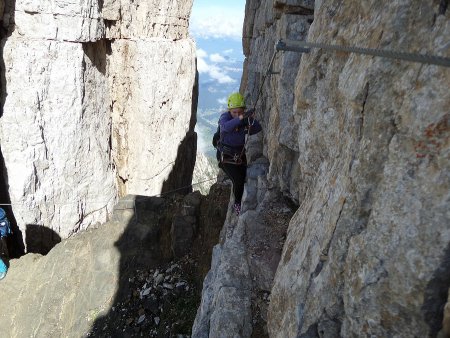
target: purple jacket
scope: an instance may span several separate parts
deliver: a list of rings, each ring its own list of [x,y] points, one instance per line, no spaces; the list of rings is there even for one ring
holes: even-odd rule
[[[220,129],[220,137],[222,144],[235,148],[240,148],[241,150],[245,143],[245,136],[248,132],[249,124],[253,123],[250,129],[250,135],[256,134],[262,130],[261,126],[257,120],[253,118],[244,118],[242,121],[238,118],[233,118],[228,111],[221,114],[219,121]]]

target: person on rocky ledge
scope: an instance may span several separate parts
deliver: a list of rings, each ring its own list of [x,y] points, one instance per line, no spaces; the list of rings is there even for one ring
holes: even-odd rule
[[[233,208],[238,216],[241,210],[241,201],[244,189],[244,185],[246,177],[247,163],[245,148],[246,135],[254,135],[262,130],[260,123],[254,117],[255,113],[254,109],[245,110],[245,101],[243,96],[239,93],[232,93],[228,98],[228,111],[222,113],[219,119],[219,134],[215,136],[214,146],[217,148],[217,158],[219,162],[219,166],[227,175],[231,180],[233,184],[233,189],[234,201]]]
[[[2,208],[0,208],[0,280],[6,276],[8,269],[7,262],[8,258],[8,254],[6,242],[6,238],[11,232],[10,224],[7,218],[5,210]]]

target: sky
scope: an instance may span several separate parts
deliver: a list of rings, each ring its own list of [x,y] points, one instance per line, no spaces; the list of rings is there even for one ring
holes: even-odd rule
[[[217,127],[217,119],[226,108],[227,98],[230,93],[239,91],[244,58],[242,50],[242,30],[245,11],[245,0],[194,0],[190,21],[190,34],[195,40],[197,51],[197,67],[199,74],[199,95],[196,130],[198,134],[198,150],[206,154],[213,150],[210,140]]]
[[[198,38],[230,38],[240,40],[242,36],[242,26],[244,18],[245,6],[245,0],[194,0],[191,16],[190,27],[191,34]]]
[[[190,23],[190,33],[196,42],[197,50],[197,64],[200,80],[200,89],[199,108],[203,109],[208,108],[223,107],[228,92],[238,90],[242,73],[242,65],[244,58],[242,51],[242,29],[245,11],[245,0],[194,0]]]

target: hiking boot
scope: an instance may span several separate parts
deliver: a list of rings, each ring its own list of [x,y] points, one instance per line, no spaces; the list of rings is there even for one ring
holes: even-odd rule
[[[241,204],[239,203],[234,203],[233,206],[233,208],[237,216],[239,216],[239,215],[241,211]]]
[[[6,276],[8,268],[2,259],[0,259],[0,280],[1,280]]]

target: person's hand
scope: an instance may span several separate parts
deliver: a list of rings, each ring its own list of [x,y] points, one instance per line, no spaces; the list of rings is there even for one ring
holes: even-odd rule
[[[243,118],[254,117],[255,113],[255,109],[253,108],[249,109],[245,111],[244,110]]]

